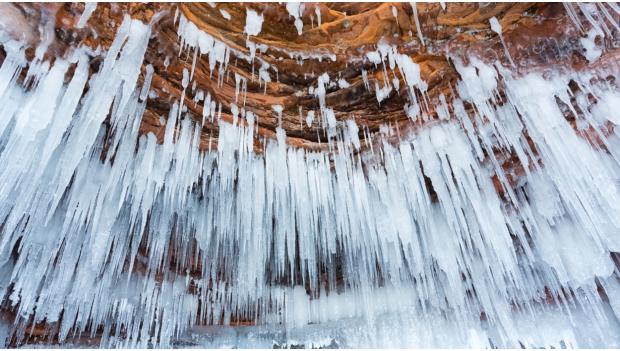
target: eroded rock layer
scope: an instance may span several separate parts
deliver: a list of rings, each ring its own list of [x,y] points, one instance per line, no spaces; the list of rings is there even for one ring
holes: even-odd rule
[[[319,117],[309,127],[305,120],[309,111],[319,114],[320,103],[309,87],[316,87],[321,75],[329,74],[325,95],[326,105],[332,108],[337,121],[355,117],[357,124],[374,134],[383,123],[410,125],[404,107],[408,97],[391,86],[394,76],[404,84],[399,70],[379,64],[365,54],[376,50],[379,43],[396,46],[420,66],[420,77],[427,84],[428,118],[438,118],[433,108],[442,94],[451,102],[451,90],[459,76],[450,59],[466,60],[472,53],[490,62],[497,60],[506,65],[513,61],[516,70],[527,72],[535,68],[582,69],[588,66],[580,40],[581,31],[575,27],[562,4],[492,3],[483,6],[475,3],[452,3],[442,8],[440,4],[421,3],[415,17],[409,3],[325,4],[304,4],[299,17],[303,24],[300,35],[296,30],[295,19],[286,9],[286,4],[218,4],[212,8],[209,4],[100,4],[81,27],[77,25],[84,10],[83,3],[34,5],[4,5],[8,17],[16,11],[13,21],[18,21],[22,35],[33,49],[43,40],[49,40],[47,53],[52,59],[83,43],[94,50],[93,57],[100,57],[95,49],[108,49],[125,13],[154,26],[143,65],[153,64],[155,71],[151,88],[158,98],[149,100],[141,132],[153,131],[162,140],[164,127],[158,117],[167,115],[171,104],[182,96],[183,69],[193,72],[192,86],[185,92],[186,106],[196,117],[201,115],[202,105],[192,103],[200,91],[222,105],[220,117],[232,122],[231,103],[243,106],[258,116],[258,134],[274,138],[279,119],[271,106],[282,105],[282,123],[291,144],[312,148],[325,148],[326,135],[321,129]],[[212,69],[208,52],[195,57],[195,47],[180,48],[178,15],[185,17],[199,29],[226,45],[229,59],[224,70]],[[264,17],[260,33],[249,38],[245,31],[247,9],[255,9]],[[618,60],[613,38],[598,36],[599,44],[605,50],[599,64]],[[217,123],[208,123],[203,127],[202,148],[208,148],[208,135],[212,135],[212,142],[217,143]],[[502,29],[502,35],[511,59],[506,56],[499,35],[492,30],[489,21],[495,17]],[[240,89],[236,75],[246,82],[241,104],[235,93]],[[265,64],[269,82],[264,84],[258,73]],[[375,87],[386,89],[379,103]],[[254,46],[256,59],[248,61],[241,57],[251,56]],[[99,60],[95,59],[90,70],[96,72]],[[340,78],[346,83],[346,89],[338,85]]]

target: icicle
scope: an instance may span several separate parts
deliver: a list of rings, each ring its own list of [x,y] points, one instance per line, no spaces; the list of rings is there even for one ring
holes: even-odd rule
[[[419,22],[417,11],[417,6],[415,2],[416,1],[410,3],[413,11],[414,21],[416,28],[417,35],[422,45],[426,45],[425,44],[423,36]]]
[[[313,110],[309,110],[307,114],[306,121],[307,126],[310,127],[311,127],[314,120],[315,112]]]
[[[224,9],[220,9],[220,12],[223,18],[225,18],[227,20],[231,20],[231,15]]]
[[[322,22],[321,21],[321,11],[319,5],[315,6],[315,13],[317,17],[317,26],[320,27],[321,27]]]
[[[263,80],[265,85],[264,88],[264,94],[266,94],[267,86],[267,84],[271,82],[271,79],[268,70],[270,66],[266,63],[264,61],[259,70],[259,86],[262,79],[262,82]]]
[[[261,30],[264,19],[262,14],[260,15],[255,11],[250,9],[246,9],[246,23],[244,28],[244,32],[249,36],[255,36],[259,34]]]
[[[369,84],[368,80],[367,71],[362,69],[362,76],[363,82],[367,90],[370,90]]]
[[[76,28],[83,28],[94,11],[96,10],[97,4],[96,2],[86,2],[84,11],[81,16],[76,25]]]
[[[398,26],[398,12],[396,7],[395,6],[391,6],[391,8],[392,14],[395,19],[397,23]]]
[[[301,14],[302,16],[304,4],[302,4],[298,2],[287,2],[286,4],[286,8],[290,16],[294,17],[295,19],[295,26],[299,35],[302,35],[303,27],[303,23],[301,19]],[[320,11],[319,13],[319,24],[320,22]],[[316,12],[316,7],[315,10]]]
[[[493,31],[499,35],[500,39],[505,53],[512,67],[516,67],[509,52],[503,37],[501,24],[499,22],[496,17],[491,17],[489,20],[492,31]]]
[[[385,99],[389,96],[392,90],[392,87],[388,85],[381,87],[379,85],[376,81],[375,83],[375,91],[377,100],[379,104]]]
[[[281,129],[282,122],[282,118],[283,106],[281,105],[273,105],[272,108],[277,115],[278,121],[278,125]]]

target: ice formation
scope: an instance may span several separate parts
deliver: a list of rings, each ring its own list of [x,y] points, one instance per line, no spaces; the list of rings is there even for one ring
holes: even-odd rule
[[[264,18],[262,14],[260,16],[255,10],[248,9],[246,12],[246,25],[244,31],[250,36],[255,36],[260,33]]]
[[[299,35],[301,35],[303,30],[303,23],[300,17],[302,13],[305,6],[305,5],[298,2],[287,2],[286,7],[287,10],[290,15],[291,16],[295,18],[295,26]],[[319,27],[320,25],[320,15],[318,15],[319,17]]]
[[[461,77],[450,112],[444,96],[438,106],[428,106],[419,66],[395,47],[383,45],[365,57],[376,64],[399,68],[410,103],[405,108],[412,120],[422,121],[424,110],[435,109],[440,117],[413,131],[400,131],[397,142],[389,125],[361,153],[360,129],[352,117],[340,123],[325,101],[326,85],[348,86],[346,80],[321,74],[311,92],[319,103],[320,128],[329,129],[329,152],[310,151],[287,145],[285,130],[279,126],[275,139],[261,139],[263,152],[255,151],[257,117],[245,107],[246,79],[235,75],[237,87],[233,124],[220,121],[217,149],[199,151],[201,120],[217,120],[221,104],[204,91],[194,102],[204,104],[202,116],[191,116],[178,101],[171,106],[161,144],[154,134],[139,135],[139,127],[149,94],[152,66],[141,67],[150,35],[150,26],[126,16],[97,73],[89,76],[89,57],[80,48],[64,59],[27,62],[20,42],[4,42],[6,57],[0,69],[0,198],[0,293],[19,316],[8,331],[9,341],[26,337],[31,324],[44,323],[56,329],[60,344],[82,335],[101,335],[101,347],[169,347],[188,340],[204,346],[336,345],[354,347],[559,347],[620,346],[620,286],[615,262],[620,258],[620,151],[619,128],[620,92],[616,86],[587,72],[553,72],[516,75],[510,68],[469,57],[467,64],[453,58]],[[231,50],[181,16],[178,27],[182,47],[208,56],[211,69],[225,70]],[[516,186],[502,166],[511,153],[524,174]],[[259,35],[263,17],[248,9],[246,34]],[[384,87],[375,86],[378,102],[400,85],[386,80]],[[305,123],[316,127],[315,111],[306,111]],[[190,90],[193,72],[185,71],[182,86]],[[271,82],[265,66],[258,73],[265,85]],[[282,105],[273,105],[273,110],[281,125]],[[254,326],[229,328],[246,320],[255,321]],[[289,11],[298,21],[299,8],[292,4]],[[588,142],[587,133],[596,136],[600,143]],[[18,79],[27,66],[26,82]],[[580,127],[576,132],[567,115]],[[467,113],[464,103],[476,107]]]
[[[223,9],[220,9],[220,12],[222,16],[223,17],[227,20],[230,20],[231,18],[231,17],[230,13]]]
[[[490,23],[491,29],[496,33],[497,33],[500,38],[502,45],[504,49],[504,52],[510,63],[514,68],[516,66],[506,46],[506,43],[503,37],[502,32],[502,27],[497,18],[495,17],[491,17],[489,21]]]
[[[85,7],[84,11],[77,24],[76,25],[77,28],[83,28],[94,11],[96,10],[97,4],[96,2],[87,2],[86,4],[85,2]]]

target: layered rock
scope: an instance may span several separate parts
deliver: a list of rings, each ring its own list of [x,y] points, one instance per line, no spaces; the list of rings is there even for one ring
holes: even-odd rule
[[[326,105],[333,108],[337,121],[354,118],[360,129],[376,133],[382,124],[391,123],[405,129],[412,125],[403,108],[407,101],[406,94],[393,90],[379,103],[374,85],[383,87],[385,81],[398,77],[401,85],[405,83],[400,71],[370,61],[365,54],[375,50],[379,42],[397,46],[400,53],[408,55],[420,68],[421,79],[427,83],[428,115],[431,120],[438,117],[433,107],[439,104],[440,94],[450,103],[453,89],[459,76],[450,60],[466,60],[471,55],[510,66],[499,35],[491,29],[490,18],[497,18],[507,50],[518,71],[525,73],[550,67],[570,69],[590,69],[579,41],[581,33],[571,21],[562,4],[454,3],[445,5],[445,9],[439,4],[418,4],[417,16],[407,3],[341,4],[305,4],[300,18],[303,23],[301,34],[297,33],[294,17],[287,12],[285,4],[180,4],[99,4],[82,29],[76,27],[85,8],[81,3],[66,4],[3,4],[5,13],[19,23],[21,34],[34,50],[42,39],[52,37],[47,52],[48,57],[62,56],[73,47],[85,44],[93,48],[93,57],[110,45],[125,13],[152,25],[154,29],[143,65],[152,64],[155,69],[152,87],[155,98],[149,100],[141,131],[153,131],[162,140],[164,128],[158,117],[167,115],[171,104],[182,96],[183,69],[192,70],[194,50],[181,48],[174,13],[184,16],[201,30],[222,41],[231,49],[248,56],[247,40],[260,47],[252,63],[232,55],[223,77],[209,69],[208,56],[200,55],[195,58],[195,85],[186,90],[185,105],[197,119],[201,114],[202,105],[194,103],[195,93],[200,90],[222,105],[222,119],[232,121],[230,105],[236,101],[235,73],[247,80],[247,92],[244,96],[245,108],[258,116],[258,134],[274,138],[278,120],[272,105],[283,105],[282,124],[292,145],[325,150],[327,137],[320,131],[316,121],[309,127],[305,122],[309,110],[319,114],[319,101],[307,88],[317,85],[318,76],[326,73],[336,83],[326,89]],[[263,13],[264,19],[260,33],[250,38],[244,33],[247,8]],[[607,38],[600,43],[603,53],[596,65],[614,63],[618,55],[612,39]],[[214,145],[217,141],[217,124],[207,123],[203,129],[202,148],[208,148],[209,135]],[[262,85],[258,75],[262,62],[268,63],[271,82]],[[348,83],[346,89],[336,86],[340,78]],[[362,70],[367,71],[368,87],[363,83]],[[95,73],[97,62],[95,58],[91,71]],[[231,18],[223,17],[222,10]]]

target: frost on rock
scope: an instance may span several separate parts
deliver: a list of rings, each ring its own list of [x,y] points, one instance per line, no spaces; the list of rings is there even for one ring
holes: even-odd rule
[[[620,142],[617,130],[598,134],[600,144],[588,142],[570,123],[567,114],[585,131],[619,125],[620,93],[612,84],[597,82],[586,72],[533,72],[525,75],[469,57],[466,64],[453,57],[460,79],[454,86],[453,102],[442,95],[436,103],[437,119],[429,121],[423,114],[429,102],[420,66],[396,48],[383,44],[364,58],[377,66],[397,67],[409,100],[403,108],[411,121],[429,123],[406,132],[385,124],[371,141],[356,115],[337,116],[326,97],[330,88],[350,88],[348,81],[325,73],[317,75],[310,92],[319,109],[304,111],[306,125],[328,134],[329,149],[317,152],[286,144],[294,135],[283,128],[283,106],[276,103],[268,113],[279,122],[272,138],[257,138],[258,116],[245,105],[248,79],[235,74],[235,101],[227,103],[234,118],[231,124],[214,118],[223,108],[208,91],[199,91],[192,103],[202,103],[202,116],[190,116],[182,100],[171,104],[161,141],[152,133],[139,133],[155,67],[142,63],[152,29],[126,16],[97,71],[89,75],[92,59],[79,47],[67,57],[28,65],[23,48],[10,41],[3,45],[6,56],[0,68],[0,268],[0,295],[17,317],[13,325],[0,319],[0,338],[25,338],[35,324],[47,323],[57,329],[57,340],[62,346],[81,335],[99,336],[102,347],[174,347],[191,342],[204,347],[340,346],[345,347],[620,347],[620,284],[616,261],[620,250]],[[232,50],[179,15],[180,46],[208,57],[210,69],[225,70]],[[218,125],[218,147],[200,150],[202,127],[207,119]],[[374,82],[378,102],[398,92],[399,79]],[[525,174],[513,185],[502,164],[509,153]],[[258,35],[263,18],[249,9],[246,34]],[[193,90],[191,70],[183,70],[182,92]],[[270,83],[269,66],[260,65],[259,82]],[[35,78],[29,86],[18,79],[22,73]],[[361,84],[370,87],[366,70]],[[253,325],[232,330],[250,320]]]

